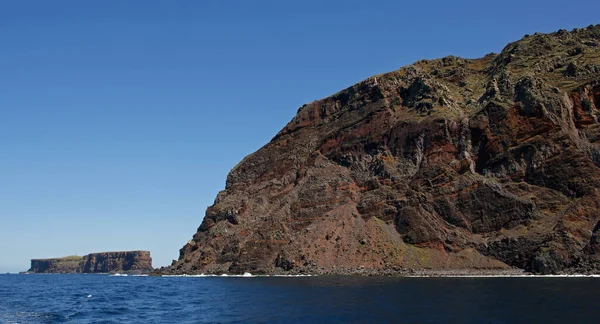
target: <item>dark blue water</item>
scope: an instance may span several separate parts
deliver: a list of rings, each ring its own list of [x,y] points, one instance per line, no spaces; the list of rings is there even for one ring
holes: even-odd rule
[[[600,278],[377,278],[361,277],[243,278],[214,278],[116,277],[101,275],[0,275],[0,323],[289,323],[600,323]]]

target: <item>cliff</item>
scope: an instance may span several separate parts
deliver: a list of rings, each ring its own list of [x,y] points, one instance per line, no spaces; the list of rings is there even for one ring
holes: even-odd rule
[[[600,25],[580,29],[528,36],[505,47],[501,54],[491,54],[479,59],[448,57],[431,61],[423,60],[393,72],[369,78],[330,97],[302,106],[295,117],[265,146],[242,160],[227,176],[226,185],[207,212],[193,239],[181,249],[179,259],[162,273],[317,273],[361,269],[384,272],[390,269],[402,270],[521,269],[537,273],[600,272]]]
[[[135,271],[142,272],[148,272],[153,270],[152,265],[152,261],[149,251],[127,251],[125,252],[115,252],[93,253],[88,255],[83,258],[81,272],[86,273],[98,273],[121,272],[131,272]]]
[[[76,256],[71,256],[62,258],[40,259],[31,259],[31,267],[27,272],[36,273],[120,273],[133,272],[146,273],[152,271],[152,261],[149,251],[125,251],[123,252],[112,252],[92,253],[82,257]]]
[[[37,273],[75,273],[80,272],[80,264],[84,257],[76,256],[70,256],[66,257],[60,258],[36,259],[31,259],[31,266],[28,272]]]

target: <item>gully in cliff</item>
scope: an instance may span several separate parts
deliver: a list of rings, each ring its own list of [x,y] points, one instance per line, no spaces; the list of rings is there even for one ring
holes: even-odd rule
[[[265,146],[242,160],[228,175],[225,189],[218,194],[193,239],[180,250],[179,259],[158,273],[182,274],[241,273],[287,274],[304,273],[412,273],[424,270],[458,272],[521,270],[536,273],[600,273],[600,25],[581,29],[528,36],[506,46],[502,52],[475,59],[452,57],[423,61],[365,80],[327,98],[302,106],[295,117]]]

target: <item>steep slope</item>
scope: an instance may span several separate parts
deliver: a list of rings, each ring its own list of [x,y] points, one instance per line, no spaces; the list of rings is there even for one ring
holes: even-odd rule
[[[381,272],[391,269],[504,269],[515,267],[539,273],[574,272],[600,272],[600,257],[600,25],[580,29],[528,36],[507,46],[499,55],[493,54],[474,60],[451,57],[430,61],[421,61],[393,72],[372,77],[330,97],[302,106],[293,120],[266,145],[243,160],[228,174],[225,190],[219,193],[193,238],[180,251],[180,258],[163,273],[241,273],[324,272],[363,268]]]

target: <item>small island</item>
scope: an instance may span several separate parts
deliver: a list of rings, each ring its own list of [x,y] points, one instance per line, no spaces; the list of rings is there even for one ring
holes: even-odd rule
[[[30,269],[25,273],[125,273],[142,274],[149,273],[153,270],[152,263],[152,259],[149,251],[119,251],[115,252],[107,252],[93,253],[83,256],[69,256],[58,258],[32,259]]]

